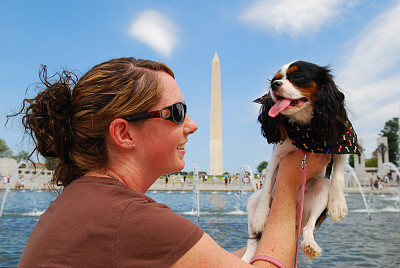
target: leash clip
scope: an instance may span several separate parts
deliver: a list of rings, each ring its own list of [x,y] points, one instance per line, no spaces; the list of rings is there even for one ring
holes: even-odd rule
[[[301,165],[302,169],[304,169],[304,166],[305,168],[307,164],[306,161],[306,154],[303,155],[302,163],[302,167]]]

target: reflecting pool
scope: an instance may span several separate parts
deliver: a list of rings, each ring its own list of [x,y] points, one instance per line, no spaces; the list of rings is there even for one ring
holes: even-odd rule
[[[300,251],[299,260],[299,267],[400,267],[400,220],[399,195],[375,195],[369,202],[371,217],[370,222],[361,195],[357,194],[351,194],[346,196],[350,214],[340,223],[333,223],[328,217],[319,229],[315,231],[315,239],[324,251],[322,256],[309,263],[305,256]],[[246,204],[250,193],[244,192],[200,192],[200,219],[193,210],[194,204],[192,191],[168,191],[147,192],[148,196],[171,207],[177,213],[192,220],[202,228],[224,248],[230,252],[246,246],[247,226]],[[44,212],[48,205],[55,197],[48,191],[13,191],[9,192],[2,217],[0,219],[0,267],[17,267],[22,252],[31,232],[39,219],[39,215]],[[0,201],[5,192],[0,191]]]

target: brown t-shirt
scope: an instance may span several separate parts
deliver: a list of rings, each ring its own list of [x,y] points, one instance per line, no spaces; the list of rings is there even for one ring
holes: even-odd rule
[[[204,231],[189,220],[176,214],[167,206],[156,202],[143,194],[138,193],[126,187],[121,183],[112,179],[96,177],[82,177],[70,184],[56,200],[50,203],[49,207],[41,217],[31,235],[20,260],[19,267],[169,267],[190,249],[203,235]]]

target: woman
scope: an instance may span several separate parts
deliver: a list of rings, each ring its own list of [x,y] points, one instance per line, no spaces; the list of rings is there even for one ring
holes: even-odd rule
[[[23,122],[26,130],[34,139],[37,151],[45,157],[53,157],[59,161],[52,182],[64,187],[63,191],[41,217],[28,242],[20,260],[19,267],[223,267],[238,267],[250,265],[220,247],[196,225],[190,221],[174,213],[166,206],[155,202],[144,194],[161,175],[175,172],[184,168],[185,144],[188,140],[188,136],[197,130],[197,126],[186,113],[186,106],[179,88],[175,81],[173,72],[164,64],[131,58],[119,58],[95,66],[78,80],[74,74],[65,71],[53,81],[47,77],[46,68],[42,68],[40,75],[43,91],[35,98],[26,100]],[[287,265],[293,263],[297,191],[300,184],[300,172],[301,152],[287,156],[281,163],[275,197],[268,221],[258,249],[258,254],[270,254]],[[310,178],[326,161],[323,157],[311,156],[308,172]],[[269,262],[257,261],[254,265],[269,266]]]

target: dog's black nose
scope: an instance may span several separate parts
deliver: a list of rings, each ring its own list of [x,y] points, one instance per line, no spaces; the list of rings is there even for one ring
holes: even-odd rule
[[[282,82],[278,80],[276,80],[272,82],[271,85],[271,89],[274,91],[278,89],[282,84]]]

